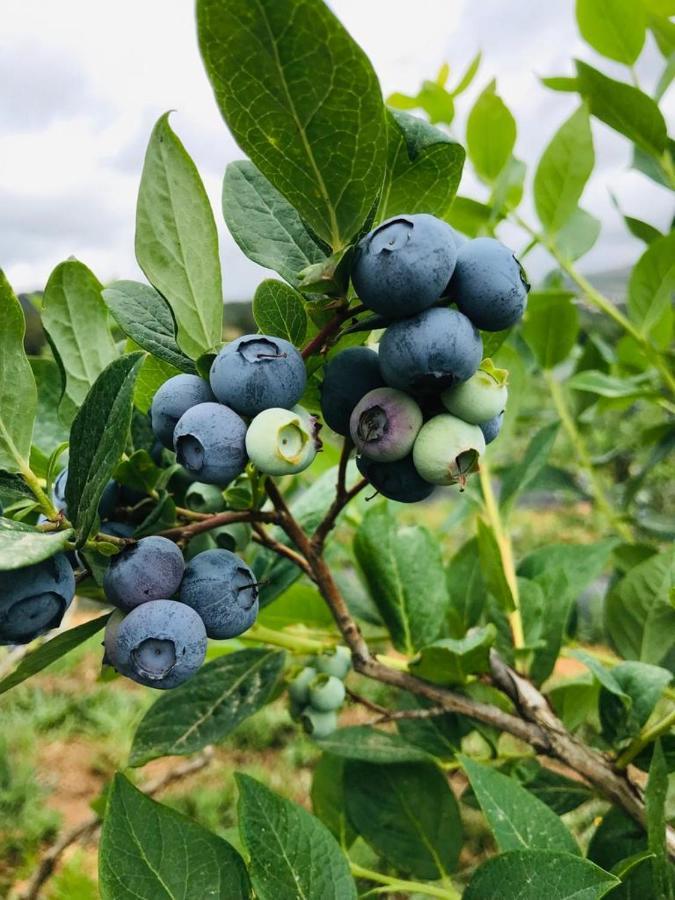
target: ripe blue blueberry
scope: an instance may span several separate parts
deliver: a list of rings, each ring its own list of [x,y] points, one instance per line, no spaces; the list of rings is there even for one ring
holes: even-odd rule
[[[511,250],[495,238],[481,237],[470,241],[460,249],[454,273],[449,286],[449,297],[477,328],[489,331],[498,331],[511,327],[522,317],[525,307],[529,286],[521,266]]]
[[[174,434],[174,446],[178,462],[198,481],[211,484],[226,485],[243,472],[247,461],[245,445],[246,425],[237,413],[225,406],[215,403],[203,403],[189,409],[181,418],[176,426]]]
[[[326,712],[339,709],[344,701],[346,693],[343,681],[333,675],[323,673],[316,676],[309,685],[309,701],[312,708],[322,712]]]
[[[301,714],[300,719],[304,730],[308,734],[318,739],[326,738],[336,730],[337,726],[337,715],[335,711],[317,711],[310,706],[305,708]]]
[[[289,697],[293,703],[302,706],[306,705],[309,701],[309,685],[317,675],[317,669],[308,665],[302,669],[293,679],[288,686]]]
[[[482,341],[480,335],[468,319],[462,313],[446,308],[433,308],[408,319],[396,322],[387,328],[380,343],[379,354],[381,371],[387,384],[400,390],[433,391],[467,380],[477,369],[482,357]]]
[[[103,491],[99,502],[98,513],[100,519],[104,520],[112,516],[114,512],[120,497],[120,487],[118,483],[111,479],[106,485]],[[66,467],[59,472],[54,481],[52,488],[52,500],[57,510],[68,516],[66,498],[66,488],[68,476],[68,468]]]
[[[451,414],[471,424],[480,424],[488,421],[500,413],[505,407],[508,395],[507,382],[508,374],[506,370],[495,368],[491,360],[486,360],[470,379],[448,389],[441,394],[441,399],[444,406]]]
[[[318,424],[316,418],[297,405],[293,410],[278,408],[270,408],[259,413],[250,423],[246,436],[246,450],[251,461],[261,472],[271,475],[282,475],[299,473],[311,465],[321,444],[318,438]]]
[[[429,483],[442,485],[459,484],[463,486],[468,476],[477,470],[479,456],[485,451],[485,441],[479,426],[469,424],[449,414],[441,414],[426,422],[420,432],[413,448],[413,462],[419,474]]]
[[[143,685],[160,689],[171,689],[186,681],[198,671],[204,660],[207,646],[207,636],[203,622],[196,612],[183,604],[168,599],[158,599],[138,606],[125,616],[118,611],[112,615],[106,626],[104,639],[105,653],[104,662],[112,666],[123,675]]]
[[[304,361],[294,346],[287,341],[277,337],[261,335],[246,335],[236,339],[221,350],[212,364],[210,380],[213,391],[219,401],[244,416],[253,417],[264,410],[273,407],[290,408],[297,404],[305,390],[306,376]]]
[[[490,420],[479,425],[484,437],[486,445],[492,443],[498,436],[502,426],[504,417],[504,409],[499,414],[495,416]]]
[[[72,568],[63,552],[36,564],[0,573],[0,644],[27,644],[36,637],[58,626],[75,593],[75,581]]]
[[[360,346],[346,349],[335,355],[327,364],[324,371],[324,379],[321,388],[321,410],[325,423],[335,432],[344,436],[349,434],[350,416],[355,406],[368,392],[384,385],[377,353],[369,348]]]
[[[164,447],[173,450],[174,431],[178,421],[189,409],[198,404],[210,402],[215,399],[208,382],[196,375],[180,374],[169,379],[160,386],[153,399],[150,412],[153,432]]]
[[[352,280],[357,294],[364,304],[377,313],[393,318],[411,316],[433,305],[440,297],[452,276],[457,256],[456,245],[452,230],[448,224],[428,214],[418,214],[407,216],[398,216],[386,221],[362,239],[356,250],[352,272]]]
[[[203,620],[209,637],[220,639],[236,637],[252,626],[258,614],[258,590],[255,576],[243,560],[228,550],[212,549],[199,554],[188,562],[179,593],[180,601],[194,609]]]
[[[150,601],[169,598],[178,590],[184,571],[184,562],[182,554],[176,544],[164,537],[154,535],[143,538],[136,543],[128,546],[112,559],[103,581],[103,587],[108,600],[123,609],[130,609]]]
[[[350,422],[351,437],[358,451],[373,460],[384,462],[392,462],[403,458],[411,452],[415,439],[423,423],[422,413],[418,405],[410,396],[396,389],[384,387],[370,392],[358,402],[352,414]]]
[[[133,525],[125,522],[108,521],[102,523],[99,529],[101,533],[123,538],[132,538],[135,529]]]
[[[376,462],[368,459],[364,456],[358,457],[356,461],[359,471],[382,496],[392,500],[404,503],[414,503],[422,501],[430,497],[434,490],[434,485],[424,480],[417,471],[413,463],[412,453],[404,458],[395,462],[387,463]]]
[[[336,647],[331,651],[327,651],[317,656],[315,660],[315,667],[318,672],[334,676],[340,679],[344,679],[350,670],[352,663],[351,651],[346,647],[341,645]]]

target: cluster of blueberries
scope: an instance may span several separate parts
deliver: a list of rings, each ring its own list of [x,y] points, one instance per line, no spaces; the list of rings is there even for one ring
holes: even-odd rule
[[[437,485],[464,484],[484,449],[499,433],[507,397],[506,374],[484,358],[480,330],[496,332],[512,327],[524,313],[528,287],[520,265],[509,248],[489,237],[467,241],[446,223],[428,214],[391,218],[364,237],[355,250],[351,281],[361,301],[374,315],[357,327],[384,329],[378,351],[365,346],[351,347],[328,358],[321,390],[321,409],[326,425],[355,444],[359,470],[380,494],[403,503],[425,500]],[[158,444],[173,450],[191,484],[185,498],[203,512],[216,512],[224,506],[222,488],[243,473],[249,461],[264,475],[295,474],[310,466],[320,448],[318,420],[299,404],[308,379],[302,356],[288,341],[269,335],[243,335],[220,350],[212,364],[209,380],[185,373],[169,379],[157,390],[149,415]],[[229,534],[224,547],[215,533],[200,535],[188,544],[186,559],[177,545],[157,534],[130,544],[111,560],[103,585],[107,598],[118,608],[105,628],[106,661],[132,680],[158,688],[172,688],[198,670],[205,656],[207,637],[222,639],[240,635],[254,623],[258,609],[258,587],[251,569],[234,552],[236,540]],[[0,644],[26,643],[59,624],[75,593],[73,566],[64,553],[34,565],[0,574]],[[343,647],[333,656],[320,658],[297,677],[290,690],[294,707],[311,733],[326,733],[345,694],[342,683],[348,664]],[[110,481],[98,506],[102,532],[131,538],[134,526],[111,519],[119,499],[120,486]],[[65,513],[66,468],[54,482],[54,505]]]
[[[295,721],[300,721],[305,731],[316,738],[325,738],[337,728],[337,713],[344,701],[346,693],[344,681],[351,667],[351,654],[346,646],[336,646],[333,651],[320,654],[315,657],[293,677],[288,686],[291,716]]]
[[[324,420],[336,433],[351,437],[358,452],[357,467],[380,494],[403,503],[427,499],[437,485],[463,484],[488,443],[495,439],[501,427],[507,395],[507,371],[496,369],[489,359],[482,360],[483,344],[478,329],[495,332],[509,328],[522,317],[529,288],[520,265],[509,248],[493,238],[464,239],[446,223],[428,214],[393,217],[365,237],[357,247],[352,274],[353,284],[363,304],[375,313],[374,326],[386,326],[377,352],[367,347],[354,347],[336,354],[326,366],[321,403]]]

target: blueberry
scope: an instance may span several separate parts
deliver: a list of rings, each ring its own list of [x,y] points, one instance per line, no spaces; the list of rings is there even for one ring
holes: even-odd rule
[[[413,463],[412,453],[403,459],[390,463],[382,463],[369,460],[365,456],[357,457],[356,463],[360,472],[382,496],[395,501],[406,503],[414,503],[427,499],[434,492],[434,485],[424,480],[417,471]]]
[[[351,651],[346,646],[336,646],[332,651],[328,651],[317,656],[315,661],[315,665],[318,672],[334,676],[340,679],[344,679],[350,670],[352,663]]]
[[[138,683],[160,689],[171,689],[186,681],[198,671],[205,658],[207,643],[205,627],[199,615],[187,606],[172,600],[158,599],[138,606],[125,616],[116,611],[106,625],[104,641],[105,651],[104,662],[110,664],[122,674]]]
[[[352,274],[352,280],[357,294],[364,304],[377,313],[394,318],[409,316],[426,309],[437,301],[448,284],[454,270],[457,254],[456,245],[452,230],[448,224],[428,214],[418,214],[407,216],[398,216],[386,221],[362,239],[356,250]]]
[[[448,414],[442,414],[431,419],[422,427],[413,449],[413,462],[420,476],[432,484],[448,485],[458,483],[463,486],[468,475],[477,471],[478,459],[485,449],[485,441],[480,428]]]
[[[114,512],[118,502],[120,494],[120,486],[113,480],[109,480],[103,491],[99,502],[98,511],[99,518],[102,520],[109,518]],[[68,514],[66,499],[66,488],[68,476],[68,468],[66,467],[59,472],[54,481],[52,488],[52,501],[58,511],[63,513],[67,518]]]
[[[258,590],[254,574],[243,560],[228,550],[214,549],[198,554],[187,564],[179,593],[179,600],[197,611],[204,622],[209,637],[220,639],[236,637],[252,626],[258,614]]]
[[[153,432],[164,447],[173,450],[174,430],[179,419],[191,408],[198,404],[210,402],[215,399],[208,382],[196,375],[180,374],[169,379],[160,386],[153,398],[150,412]]]
[[[264,410],[273,407],[290,408],[297,404],[305,390],[306,372],[303,359],[294,346],[281,338],[262,335],[246,335],[236,339],[221,350],[214,361],[210,373],[211,387],[218,400],[244,416],[253,417]]]
[[[225,406],[215,403],[203,403],[189,409],[179,420],[174,433],[174,444],[177,460],[194,479],[211,484],[226,485],[243,472],[247,461],[245,445],[246,425],[237,413]]]
[[[381,371],[388,385],[403,390],[433,391],[467,380],[477,369],[482,357],[482,341],[478,332],[467,318],[462,313],[447,308],[434,308],[407,319],[392,324],[385,332],[380,343],[379,355]]]
[[[373,460],[384,462],[393,462],[409,454],[423,422],[422,412],[416,402],[406,394],[392,388],[385,387],[369,392],[356,406],[350,419],[350,430],[352,439],[358,451]]]
[[[529,287],[520,264],[510,249],[496,239],[481,237],[470,241],[460,249],[454,273],[449,286],[450,298],[464,314],[468,316],[476,327],[489,331],[498,331],[511,327],[523,316]]]
[[[178,590],[184,570],[184,563],[181,551],[173,542],[166,538],[153,535],[142,539],[127,547],[111,559],[110,565],[104,577],[103,586],[107,598],[113,603],[123,609],[130,609],[150,601],[169,598]]]
[[[499,434],[503,424],[504,414],[504,409],[500,413],[488,421],[479,425],[484,437],[486,445],[490,444],[496,439]]]
[[[496,369],[490,360],[485,360],[480,369],[467,381],[448,389],[442,393],[441,400],[448,412],[470,424],[480,424],[488,421],[500,413],[505,407],[508,395],[506,370]]]
[[[316,668],[308,666],[301,670],[288,685],[288,693],[292,703],[302,706],[306,705],[309,701],[309,685],[318,674]]]
[[[337,726],[337,716],[335,711],[322,712],[314,709],[311,706],[304,709],[300,717],[302,725],[306,733],[318,739],[326,738],[336,730]]]
[[[135,529],[133,525],[129,523],[123,522],[108,521],[101,524],[100,531],[101,533],[123,538],[132,538]]]
[[[0,572],[0,644],[26,644],[38,636],[58,626],[75,593],[75,581],[71,565],[62,552],[39,563],[21,568]]]
[[[343,681],[333,675],[323,673],[316,676],[309,685],[309,701],[312,708],[322,712],[327,712],[339,709],[344,701],[346,693]]]
[[[321,390],[321,411],[326,424],[335,432],[344,436],[349,435],[349,425],[351,413],[356,405],[368,392],[384,385],[377,353],[369,348],[360,346],[343,350],[328,361],[324,371],[324,378]]]
[[[185,496],[185,503],[188,508],[197,512],[204,513],[216,513],[225,509],[225,502],[222,491],[215,485],[198,482],[195,482],[189,486]]]
[[[251,461],[261,472],[271,475],[281,475],[299,473],[311,465],[321,444],[318,438],[317,420],[301,407],[296,407],[292,410],[277,408],[270,408],[258,414],[252,421],[246,434],[246,450]]]

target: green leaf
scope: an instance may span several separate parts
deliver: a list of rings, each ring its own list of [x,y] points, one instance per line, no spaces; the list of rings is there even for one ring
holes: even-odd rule
[[[470,62],[464,74],[458,83],[452,91],[452,96],[456,97],[466,91],[473,81],[478,71],[482,58],[482,53],[479,51]]]
[[[516,781],[491,767],[480,764],[464,756],[459,756],[461,763],[493,833],[498,846],[503,853],[513,850],[544,850],[559,851],[579,855],[580,850],[574,838],[559,818],[548,806],[531,794]]]
[[[466,138],[469,156],[479,176],[487,182],[494,181],[511,156],[516,141],[516,124],[512,115],[502,100],[496,93],[496,82],[492,81],[479,96],[468,117]]]
[[[668,772],[660,740],[656,740],[652,760],[649,771],[649,777],[645,792],[645,799],[648,839],[648,848],[654,855],[651,865],[655,896],[661,897],[665,900],[673,900],[675,885],[671,874],[666,843],[666,830],[667,826],[666,805],[668,790]]]
[[[118,281],[110,284],[103,292],[103,297],[109,309],[122,331],[137,345],[158,359],[181,371],[196,375],[196,369],[192,360],[182,352],[176,341],[176,324],[171,308],[165,299],[153,288],[142,283],[131,281]]]
[[[344,796],[344,774],[345,760],[327,753],[323,753],[314,769],[311,791],[312,808],[314,813],[326,826],[338,841],[342,847],[350,847],[357,838],[356,832],[349,822],[346,815]]]
[[[569,260],[575,261],[590,251],[595,244],[601,232],[601,221],[578,206],[557,235],[556,242],[561,253]]]
[[[534,197],[537,213],[546,231],[553,234],[559,231],[576,211],[585,185],[593,169],[595,158],[588,111],[583,104],[562,125],[544,151],[534,176]]]
[[[487,860],[476,871],[463,896],[463,900],[487,900],[492,897],[501,900],[542,900],[542,888],[548,900],[598,900],[620,883],[618,878],[582,858],[566,853],[547,851],[512,851]]]
[[[148,494],[155,488],[162,474],[162,470],[156,465],[147,450],[143,449],[136,451],[117,465],[114,471],[114,479],[119,483],[140,492]]]
[[[141,721],[134,736],[130,756],[130,766],[140,766],[155,758],[168,755],[188,755],[212,743],[219,743],[246,718],[256,712],[269,701],[282,671],[285,657],[284,652],[265,649],[247,649],[222,656],[203,666],[190,682],[162,695],[154,702]]]
[[[386,624],[396,648],[408,654],[433,641],[438,635],[448,608],[448,599],[441,555],[437,542],[426,528],[418,526],[400,528],[388,505],[383,503],[375,506],[366,513],[357,531],[354,542],[354,550],[377,608]]]
[[[512,771],[512,777],[516,777],[526,790],[544,803],[560,816],[577,808],[583,803],[593,798],[593,792],[580,781],[566,777],[558,772],[540,765],[536,760],[529,759],[518,762]]]
[[[335,624],[329,609],[314,585],[300,582],[293,585],[273,602],[261,610],[257,621],[265,627],[280,631],[291,625],[302,625],[307,628],[325,631],[330,631]]]
[[[18,502],[35,502],[34,496],[24,481],[17,475],[0,470],[0,507],[6,507]]]
[[[473,537],[459,549],[446,568],[446,582],[449,595],[451,613],[456,614],[458,622],[460,634],[478,623],[482,613],[486,594],[486,590],[481,571],[478,550],[477,540]]]
[[[647,245],[651,244],[654,240],[663,236],[661,232],[651,224],[634,217],[625,214],[622,209],[616,196],[610,192],[612,202],[617,211],[622,217],[630,233],[635,237],[643,241]],[[673,57],[675,61],[675,53]]]
[[[622,378],[609,375],[601,371],[590,369],[577,373],[567,380],[567,386],[574,390],[590,393],[609,398],[628,398],[649,397],[654,395],[654,391],[645,386],[643,378],[639,376]]]
[[[427,213],[441,217],[447,212],[455,196],[461,175],[465,156],[464,149],[444,132],[421,119],[400,111],[389,111],[387,115],[388,133],[388,166],[377,218],[382,219],[403,214]]]
[[[540,366],[545,369],[552,369],[567,357],[575,345],[579,330],[579,319],[577,309],[572,301],[573,295],[568,292],[551,290],[531,293],[528,298],[528,302],[522,329],[523,335],[533,351]]]
[[[34,376],[24,350],[25,320],[21,306],[2,270],[0,268],[0,468],[10,473],[17,473],[28,466],[34,422],[37,405],[37,393]]]
[[[299,285],[298,273],[309,265],[320,263],[327,256],[325,246],[320,244],[307,227],[296,210],[259,170],[248,159],[231,163],[227,166],[223,186],[222,202],[224,218],[231,235],[245,255],[260,265],[275,271],[294,287]]]
[[[76,525],[79,545],[85,542],[95,523],[100,497],[126,445],[132,414],[132,398],[134,385],[144,354],[133,353],[114,360],[98,377],[90,390],[71,427],[69,469],[66,491],[66,500],[70,519]]]
[[[672,679],[671,673],[660,667],[641,662],[628,661],[620,663],[611,670],[611,676],[630,703],[627,703],[613,691],[609,691],[603,687],[600,693],[599,710],[603,735],[610,744],[619,746],[637,735],[646,723],[666,688]]]
[[[472,238],[476,237],[484,233],[492,218],[492,209],[485,204],[467,197],[457,196],[444,218],[451,225],[464,234]]]
[[[134,407],[142,413],[147,414],[150,410],[153,398],[160,386],[171,377],[180,374],[179,370],[154,356],[147,355],[140,368],[134,388],[133,397]],[[126,347],[127,352],[133,352],[137,346],[130,340]]]
[[[12,519],[0,518],[0,571],[7,571],[38,563],[64,550],[65,546],[73,534],[71,529],[50,533],[38,531],[34,527]]]
[[[34,447],[38,447],[46,456],[50,455],[55,448],[68,440],[68,429],[58,415],[58,408],[61,395],[61,378],[58,366],[55,361],[45,357],[29,359],[37,387],[38,396],[37,409],[32,440]]]
[[[241,838],[250,858],[249,870],[256,897],[260,900],[295,900],[299,898],[329,900],[356,900],[357,894],[347,861],[334,837],[325,825],[297,804],[282,798],[248,775],[236,774],[239,793],[238,813]]]
[[[102,900],[203,900],[208,897],[220,900],[249,900],[250,886],[243,859],[229,843],[172,809],[154,801],[136,788],[122,774],[116,773],[110,789],[101,837],[99,856],[99,884]]]
[[[139,538],[153,534],[172,526],[176,524],[176,506],[174,500],[171,495],[166,492],[160,492],[158,501],[148,514],[144,520],[135,528],[134,537]]]
[[[102,297],[102,286],[92,272],[82,262],[72,259],[59,264],[50,275],[44,292],[42,319],[50,344],[64,375],[63,393],[58,412],[65,423],[70,424],[96,378],[118,354],[110,329],[107,309]]]
[[[502,610],[509,612],[515,609],[514,597],[510,586],[506,578],[496,537],[492,528],[480,518],[477,518],[477,535],[478,553],[483,579],[489,592],[495,599]]]
[[[543,85],[554,91],[566,93],[576,93],[578,90],[578,82],[576,78],[567,76],[552,76],[550,77],[541,77],[540,80]]]
[[[362,837],[377,853],[398,870],[422,879],[436,880],[455,870],[462,842],[462,833],[457,803],[445,777],[435,766],[423,763],[385,765],[349,761],[345,770],[345,797],[349,819]]]
[[[425,762],[429,760],[428,754],[413,746],[399,736],[368,726],[354,726],[339,729],[331,735],[317,742],[325,752],[346,759],[381,764],[389,764],[411,762]]]
[[[410,665],[411,671],[420,678],[434,683],[448,686],[465,684],[471,675],[489,672],[489,652],[496,639],[496,630],[492,623],[474,630],[461,639],[445,638],[423,648]]]
[[[510,210],[517,208],[522,200],[524,189],[524,183],[527,169],[525,163],[512,156],[503,168],[494,183],[489,203],[492,208],[492,221],[498,221],[506,216]]]
[[[23,657],[14,671],[10,673],[0,680],[0,695],[8,691],[34,675],[40,672],[87,640],[102,629],[109,618],[109,614],[105,614],[60,633]]]
[[[253,301],[253,313],[260,332],[283,338],[298,347],[304,342],[307,331],[308,321],[301,295],[291,287],[279,281],[269,279],[262,282],[256,290]]]
[[[630,316],[645,336],[656,335],[657,331],[663,327],[664,316],[672,316],[671,308],[675,286],[675,230],[669,234],[655,238],[649,245],[632,270],[628,292],[628,309]]]
[[[343,247],[360,230],[374,204],[382,184],[386,152],[386,131],[383,103],[377,78],[367,57],[321,0],[216,0],[199,0],[197,7],[198,30],[201,53],[222,114],[240,148],[298,211],[313,231],[335,249]]]
[[[465,726],[459,716],[451,713],[442,715],[416,719],[399,719],[396,723],[398,731],[407,742],[414,745],[429,754],[443,760],[454,759],[461,745],[461,739],[471,726]],[[401,706],[405,709],[428,709],[436,705],[431,701],[406,693],[401,695]]]
[[[644,8],[641,3],[634,0],[576,0],[576,15],[580,32],[589,45],[599,53],[608,58],[629,65],[635,63],[644,45],[647,19]]]
[[[500,498],[500,507],[507,513],[512,507],[517,497],[529,488],[546,464],[556,438],[559,428],[559,422],[555,422],[541,428],[531,440],[524,453],[521,462],[510,468],[502,479]]]
[[[212,210],[204,187],[195,165],[169,124],[169,114],[165,113],[156,123],[147,148],[137,203],[135,249],[139,265],[150,282],[171,305],[178,327],[178,345],[193,359],[212,348],[221,339],[223,298],[217,232]]]
[[[648,153],[658,156],[665,150],[667,143],[667,133],[665,121],[657,105],[651,98],[635,87],[609,78],[589,65],[577,60],[576,65],[580,93],[588,101],[591,113],[610,127],[624,135]]]
[[[634,144],[633,151],[632,168],[641,172],[656,183],[667,188],[671,189],[671,179],[664,169],[661,159],[658,159],[638,146]],[[675,158],[675,140],[669,138],[666,152],[672,162]]]

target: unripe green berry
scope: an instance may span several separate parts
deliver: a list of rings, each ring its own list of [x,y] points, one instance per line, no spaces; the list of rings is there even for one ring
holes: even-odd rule
[[[301,723],[306,733],[317,739],[326,738],[336,730],[337,726],[337,716],[335,711],[318,711],[310,706],[305,709],[301,716]]]
[[[318,430],[315,419],[303,409],[297,407],[293,410],[274,408],[265,410],[257,415],[250,424],[246,436],[246,450],[251,461],[261,472],[271,475],[295,474],[304,470],[312,463],[320,446],[317,434]]]
[[[216,513],[225,509],[225,501],[221,489],[215,485],[198,482],[194,482],[188,489],[185,496],[185,502],[187,507],[192,510],[203,513]]]
[[[332,650],[321,654],[316,657],[315,662],[316,669],[321,673],[332,675],[340,679],[344,680],[350,669],[352,662],[350,650],[344,646],[337,646]]]
[[[305,705],[309,702],[309,685],[317,675],[317,670],[313,667],[306,667],[302,669],[288,685],[288,695],[294,703]]]
[[[506,370],[495,369],[490,359],[484,361],[480,369],[468,380],[444,391],[441,395],[441,400],[448,412],[468,423],[476,425],[483,424],[496,416],[505,409],[508,395]]]
[[[413,462],[420,476],[432,484],[449,485],[458,483],[463,486],[468,475],[478,470],[478,457],[485,451],[485,440],[479,427],[448,414],[443,414],[434,417],[423,426],[418,436],[413,449]]]
[[[344,701],[345,697],[345,688],[343,682],[338,678],[334,676],[325,674],[318,674],[309,685],[309,701],[312,708],[324,712],[338,709]]]

